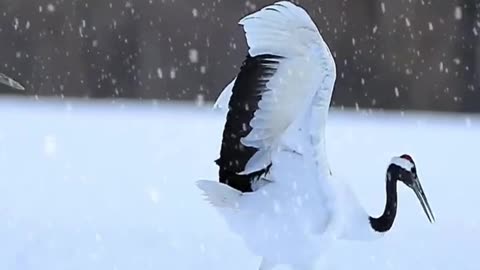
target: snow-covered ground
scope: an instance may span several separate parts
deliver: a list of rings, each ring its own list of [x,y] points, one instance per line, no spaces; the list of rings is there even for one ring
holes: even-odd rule
[[[216,168],[213,161],[217,156],[222,125],[222,114],[212,112],[209,108],[148,102],[141,104],[122,101],[114,102],[41,101],[7,99],[0,99],[0,269],[11,270],[29,269],[44,270],[202,269],[257,270],[259,259],[251,255],[238,237],[229,232],[225,223],[202,198],[194,183],[198,179],[216,179]],[[332,111],[327,132],[330,163],[335,175],[350,183],[360,199],[371,214],[380,215],[384,205],[384,173],[391,156],[409,152],[416,161],[420,178],[438,222],[430,225],[414,194],[405,188],[400,188],[398,217],[393,229],[382,240],[367,243],[337,242],[325,256],[329,269],[477,269],[480,250],[480,197],[477,193],[480,188],[478,156],[480,151],[480,116],[418,113],[377,113]]]

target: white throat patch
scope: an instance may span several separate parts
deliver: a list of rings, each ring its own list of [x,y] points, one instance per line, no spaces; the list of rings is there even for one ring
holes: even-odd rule
[[[396,165],[408,171],[411,171],[414,166],[414,164],[408,160],[404,158],[398,157],[393,157],[391,161],[391,163]]]

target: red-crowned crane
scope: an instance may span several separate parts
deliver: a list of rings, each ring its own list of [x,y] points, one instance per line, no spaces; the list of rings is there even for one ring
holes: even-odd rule
[[[414,160],[407,154],[392,158],[386,173],[386,203],[384,213],[379,217],[372,217],[367,214],[348,187],[333,177],[327,162],[325,136],[325,126],[336,76],[335,62],[329,49],[310,17],[304,9],[288,1],[280,1],[243,18],[240,23],[244,28],[249,49],[248,54],[237,76],[223,91],[215,106],[227,109],[226,121],[223,133],[220,157],[216,162],[219,167],[219,181],[200,180],[197,184],[203,190],[208,201],[215,205],[233,231],[239,234],[253,253],[262,257],[261,270],[271,269],[278,264],[287,264],[298,270],[309,270],[330,240],[338,238],[364,240],[376,238],[391,229],[397,212],[397,183],[403,183],[415,192],[430,222],[434,222],[434,217],[419,180]]]

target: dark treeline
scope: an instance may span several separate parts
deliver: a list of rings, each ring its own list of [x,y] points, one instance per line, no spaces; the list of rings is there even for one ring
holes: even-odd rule
[[[79,0],[34,1],[26,0],[0,0],[0,71],[10,75],[24,84],[28,95],[74,96],[95,98],[110,97],[121,97],[151,99],[213,100],[236,73],[246,54],[246,47],[242,29],[236,24],[241,17],[273,1],[216,0],[212,1],[160,0],[121,0],[115,1]],[[305,0],[300,2],[311,14],[336,58],[338,73],[333,105],[339,106],[480,112],[480,2],[475,0],[438,1],[428,0],[325,0],[319,1]]]

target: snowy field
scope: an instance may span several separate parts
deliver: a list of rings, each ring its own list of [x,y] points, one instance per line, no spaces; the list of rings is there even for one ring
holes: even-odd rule
[[[213,162],[218,155],[223,116],[204,107],[147,102],[140,104],[119,101],[115,103],[17,100],[2,98],[0,102],[0,270],[95,270],[152,269],[257,270],[260,259],[251,255],[238,237],[229,232],[224,222],[211,207],[203,201],[194,183],[198,179],[216,179],[216,167]],[[378,215],[383,211],[385,170],[391,156],[409,152],[416,161],[420,178],[437,220],[434,225],[430,225],[414,194],[402,186],[399,190],[399,212],[393,230],[379,241],[366,243],[354,242],[337,242],[325,256],[324,269],[479,269],[478,258],[480,251],[480,175],[478,170],[480,147],[480,116],[419,113],[377,113],[332,111],[327,132],[330,163],[334,174],[348,182],[371,214]]]

